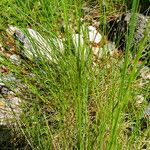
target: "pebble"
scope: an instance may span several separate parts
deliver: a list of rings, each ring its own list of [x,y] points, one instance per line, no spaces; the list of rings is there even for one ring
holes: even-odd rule
[[[103,46],[103,51],[108,52],[109,52],[110,56],[113,56],[114,52],[115,52],[116,46],[114,42],[109,42]]]
[[[15,54],[11,55],[10,58],[11,62],[12,62],[17,65],[19,65],[21,62],[21,60],[19,56]]]
[[[136,102],[139,104],[143,103],[145,99],[143,95],[137,95],[136,98]]]
[[[93,54],[99,58],[103,58],[101,57],[105,56],[109,54],[110,56],[114,56],[114,55],[116,52],[116,47],[114,43],[110,42],[109,42],[102,47],[92,47]]]
[[[144,112],[144,116],[149,119],[150,119],[150,102],[149,105],[145,108]]]
[[[8,94],[10,91],[10,89],[3,85],[0,85],[0,94],[3,95]]]
[[[150,68],[146,66],[144,67],[140,70],[140,76],[144,79],[150,79]]]
[[[4,49],[1,43],[0,44],[0,52],[3,52],[4,50]]]

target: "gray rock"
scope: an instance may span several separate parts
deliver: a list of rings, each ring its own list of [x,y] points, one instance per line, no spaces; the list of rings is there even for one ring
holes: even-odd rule
[[[111,28],[110,30],[109,37],[107,38],[115,39],[113,38],[118,38],[115,36],[120,35],[125,35],[122,37],[121,38],[125,38],[125,36],[127,32],[128,28],[129,30],[129,25],[131,17],[131,13],[127,12],[129,13],[125,13],[121,15],[115,19],[110,21],[109,24],[109,28]],[[137,19],[137,23],[134,36],[133,43],[135,44],[139,43],[139,42],[144,36],[144,34],[143,34],[149,19],[150,19],[150,17],[149,16],[145,16],[141,14],[136,13],[138,14],[136,14]],[[121,37],[118,37],[119,38]]]
[[[127,32],[129,28],[129,25],[131,17],[131,13],[128,12],[121,15],[115,19],[110,21],[108,24],[108,29],[107,29],[109,34],[108,35],[109,40],[114,41],[119,44],[117,46],[123,50],[125,49],[126,39]],[[132,43],[130,48],[138,50],[137,47],[139,43],[142,39],[144,36],[144,32],[147,26],[148,22],[150,18],[149,16],[145,16],[141,14],[137,13],[136,15],[137,19],[137,22],[134,34],[134,39],[133,37]],[[143,54],[147,54],[141,58],[145,59],[143,60],[147,59],[148,64],[150,61],[150,57],[148,53],[149,53],[150,47],[150,31],[149,29],[148,37],[145,45],[143,51],[142,49]],[[134,53],[135,56],[136,54],[136,52],[132,52]]]
[[[16,124],[16,119],[19,119],[20,113],[21,115],[21,110],[19,106],[19,105],[21,102],[20,98],[19,98],[12,94],[8,94],[8,96],[6,97],[1,97],[0,100],[0,125],[3,125],[7,126],[11,124]]]
[[[14,54],[10,56],[10,60],[15,64],[19,65],[21,62],[21,60],[19,56],[15,54]]]
[[[150,79],[150,68],[146,66],[144,67],[140,70],[140,76],[144,79]]]
[[[6,82],[13,83],[13,84],[19,82],[18,78],[17,80],[14,74],[10,73],[8,74],[4,75],[6,76],[1,76],[0,78],[0,82],[1,84],[0,85],[5,85]]]
[[[7,87],[3,85],[0,85],[0,94],[4,95],[9,93],[10,91],[11,90]]]
[[[111,56],[113,56],[113,55],[115,52],[116,47],[115,43],[108,42],[108,43],[103,46],[103,50],[106,51],[108,51]]]
[[[16,96],[14,92],[4,84],[2,84],[4,83],[0,84],[0,126],[3,125],[8,126],[6,125],[15,124],[16,118],[18,119],[21,113],[21,110],[19,106],[21,102],[21,99],[17,97]]]
[[[9,27],[6,31],[11,35],[15,36],[23,45],[24,49],[22,52],[28,59],[32,60],[36,58],[40,59],[40,57],[43,57],[52,61],[56,61],[53,57],[52,59],[53,52],[50,46],[50,42],[54,42],[53,43],[58,50],[62,53],[64,52],[64,47],[61,39],[55,38],[57,39],[51,39],[51,41],[48,40],[50,39],[45,39],[40,33],[30,28],[27,28],[27,29],[23,31],[17,27],[13,26],[9,26]]]

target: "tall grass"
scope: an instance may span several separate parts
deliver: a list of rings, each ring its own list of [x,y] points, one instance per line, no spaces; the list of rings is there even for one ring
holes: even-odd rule
[[[100,150],[131,149],[141,149],[147,143],[144,138],[148,136],[148,129],[141,131],[141,125],[140,120],[142,116],[144,103],[140,106],[136,107],[136,94],[139,89],[137,85],[138,64],[138,60],[141,56],[141,53],[145,39],[143,39],[139,45],[139,51],[138,56],[135,60],[133,68],[129,56],[131,45],[136,23],[135,13],[136,13],[138,5],[138,1],[134,0],[132,8],[132,18],[130,24],[129,33],[127,36],[127,41],[125,53],[125,56],[117,59],[107,56],[102,59],[98,60],[96,66],[93,65],[93,58],[90,46],[86,42],[82,45],[79,38],[79,45],[77,46],[73,45],[72,36],[76,27],[78,31],[82,30],[82,23],[81,19],[82,15],[81,8],[84,1],[54,0],[48,1],[44,0],[36,1],[22,1],[18,0],[11,6],[16,15],[23,17],[25,24],[30,24],[34,28],[40,32],[47,41],[52,50],[52,56],[57,59],[57,62],[52,62],[46,59],[37,51],[40,51],[32,39],[31,43],[37,53],[37,58],[33,58],[33,60],[22,60],[22,66],[15,66],[1,56],[1,61],[11,69],[26,87],[20,95],[22,102],[22,111],[21,118],[18,122],[18,126],[22,134],[25,138],[29,147],[32,149],[47,150],[52,149],[56,150],[63,149],[85,149],[89,150],[94,149]],[[65,40],[63,42],[65,51],[63,55],[59,52],[60,50],[58,46],[53,43],[53,39],[60,35],[63,36]],[[60,33],[60,30],[62,23],[64,27],[64,34]],[[85,39],[83,40],[88,41],[87,32],[84,30]],[[107,13],[103,12],[104,18],[105,23]],[[22,73],[22,70],[26,70],[27,74]],[[23,23],[20,27],[25,28]],[[146,33],[144,38],[147,38]],[[142,91],[141,93],[148,94]],[[99,3],[101,9],[101,3]]]

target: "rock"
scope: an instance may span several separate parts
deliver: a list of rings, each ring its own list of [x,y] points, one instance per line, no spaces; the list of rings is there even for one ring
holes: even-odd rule
[[[86,40],[87,40],[91,43],[95,43],[96,44],[100,43],[101,39],[102,39],[102,35],[98,32],[94,26],[89,26],[88,29],[87,33],[88,31],[88,36]],[[79,33],[72,34],[72,36],[73,42],[76,47],[78,47],[80,41],[80,45],[82,45],[83,46],[85,41],[84,36],[85,38],[84,30],[86,31],[85,27],[83,27]]]
[[[89,55],[90,51],[89,52],[90,47],[92,49],[92,53],[98,58],[102,58],[105,55],[110,54],[108,55],[113,56],[116,52],[116,47],[115,43],[111,42],[107,42],[107,43],[101,46],[100,41],[101,43],[102,37],[102,35],[97,31],[96,27],[92,26],[85,27],[84,24],[82,27],[81,25],[81,30],[76,33],[72,33],[72,40],[75,50],[75,54],[79,54],[80,56],[83,54],[82,51],[84,51],[85,60],[86,59],[87,59]],[[43,56],[49,60],[55,62],[57,61],[52,57],[52,50],[50,47],[50,43],[46,40],[36,31],[32,29],[28,28],[27,27],[27,31],[30,36],[22,32],[21,30],[16,27],[10,26],[7,30],[10,34],[15,35],[21,43],[23,43],[25,49],[24,52],[25,56],[32,60],[33,60],[34,57],[38,57]],[[59,49],[62,54],[64,53],[64,45],[61,38],[55,38],[57,39],[53,39],[50,41],[54,44],[52,45],[55,46]],[[14,56],[11,56],[12,61],[17,63],[18,61],[15,54]],[[34,45],[38,46],[37,47],[37,50],[34,49]],[[29,40],[30,37],[34,40],[33,42]],[[80,52],[78,53],[77,53],[79,49],[78,48],[80,45]],[[63,40],[65,41],[66,39],[64,38]],[[87,35],[86,33],[87,31]]]
[[[121,15],[113,20],[112,20],[107,24],[109,25],[108,30],[109,34],[108,38],[112,40],[116,40],[115,39],[119,40],[119,39],[116,38],[118,38],[122,35],[121,39],[120,39],[120,42],[123,42],[119,44],[122,45],[123,48],[125,48],[125,36],[129,27],[130,17],[131,19],[131,13],[127,12],[129,13],[125,13]],[[137,18],[137,23],[134,37],[133,42],[133,43],[136,42],[135,44],[139,43],[139,42],[143,37],[144,35],[143,34],[145,29],[148,22],[149,17],[147,16],[145,16],[141,14],[136,14],[138,19]]]
[[[150,68],[146,66],[144,67],[140,70],[140,76],[144,79],[150,79]]]
[[[76,50],[75,49],[76,53],[79,49],[78,48],[80,45],[80,49],[84,50],[84,54],[85,58],[88,58],[90,52],[89,49],[87,50],[88,47],[93,49],[92,50],[92,51],[94,55],[98,55],[98,53],[94,52],[97,50],[95,49],[94,49],[93,45],[98,45],[100,42],[102,38],[102,35],[97,31],[95,27],[91,26],[88,26],[87,33],[88,36],[87,39],[85,33],[82,33],[86,31],[86,27],[85,29],[84,25],[79,33],[76,33],[72,34],[72,40]],[[82,51],[80,54],[81,56]]]
[[[31,60],[33,60],[34,57],[44,56],[45,57],[49,59],[47,60],[55,61],[52,57],[52,49],[51,49],[49,41],[45,40],[38,32],[32,29],[28,28],[27,29],[27,34],[26,34],[18,28],[17,27],[9,26],[9,27],[7,30],[8,33],[17,37],[18,40],[23,44],[24,48],[24,55]],[[97,31],[95,27],[91,26],[89,26],[88,29],[88,38],[89,42],[94,43],[98,45],[102,38],[102,35]],[[78,34],[76,33],[72,34],[72,37],[73,43],[77,51],[77,47],[79,46],[79,41],[81,47],[82,45],[83,47],[85,38],[84,40],[85,34],[84,36],[83,30],[87,30],[83,27],[82,32],[81,30]],[[64,51],[64,46],[62,40],[63,39],[57,38],[56,39],[52,39],[51,41],[56,48],[60,50],[61,53],[65,52]],[[12,58],[13,62],[17,62],[17,57],[14,55],[10,57]],[[34,45],[36,45],[37,49],[38,50],[35,50]],[[86,53],[87,53],[86,49],[85,52]],[[30,39],[31,37],[31,41]],[[90,47],[90,43],[89,44]],[[80,41],[79,40],[80,38]]]
[[[15,93],[11,91],[8,87],[2,84],[1,86],[0,84],[0,125],[4,125],[6,126],[11,124],[15,124],[16,120],[14,119],[18,119],[21,113],[21,109],[20,109],[19,105],[21,102],[20,98],[16,97]]]
[[[4,74],[8,74],[9,72],[9,71],[8,67],[7,67],[3,65],[1,65],[0,68],[0,73]]]
[[[138,95],[137,94],[136,99],[137,104],[139,104],[143,103],[145,99],[143,95]]]
[[[1,43],[0,44],[0,52],[3,52],[4,50],[4,49]]]
[[[140,0],[139,3],[139,12],[145,14],[146,15],[150,15],[150,0]],[[133,0],[128,0],[127,3],[128,9],[131,9],[132,7]]]
[[[102,39],[102,35],[97,31],[95,27],[91,26],[89,26],[88,28],[89,32],[88,30],[89,34],[89,41],[92,42],[96,43],[96,44],[100,43],[101,39]]]
[[[98,58],[102,58],[104,56],[103,49],[100,47],[92,47],[92,51],[95,57],[96,56]]]
[[[113,42],[109,42],[103,46],[103,50],[106,51],[108,51],[111,57],[112,56],[113,56],[116,50],[116,46],[114,42],[112,43]]]
[[[118,52],[118,50],[116,48],[116,46],[114,42],[112,42],[108,41],[107,43],[102,46],[100,46],[100,43],[102,39],[102,36],[97,30],[94,26],[89,26],[88,29],[88,39],[85,40],[89,42],[89,48],[93,49],[92,50],[93,55],[97,57],[98,58],[102,58],[107,55],[114,56],[116,52]],[[79,44],[80,41],[80,46],[83,48],[87,47],[87,45],[84,47],[83,47],[85,43],[84,38],[85,37],[83,33],[81,32],[82,33],[74,34],[72,35],[73,43],[76,49],[78,48]],[[84,55],[87,56],[88,56],[89,52],[88,53],[87,49],[84,49]]]
[[[110,55],[110,56],[114,56],[115,54],[116,52],[117,54],[117,51],[115,43],[109,42],[108,43],[101,47],[92,47],[93,54],[99,58],[103,58],[103,56]]]
[[[8,74],[1,77],[0,78],[0,82],[4,83],[5,82],[14,82],[18,81],[15,76],[16,75],[14,75],[11,73]]]
[[[15,124],[16,120],[17,119],[18,119],[21,113],[21,110],[19,104],[21,103],[21,99],[19,97],[18,98],[14,92],[18,87],[20,80],[16,79],[16,78],[13,74],[9,73],[10,74],[4,74],[4,75],[0,77],[0,125],[4,125],[5,126],[13,124]],[[9,87],[4,84],[9,83],[10,87]],[[11,89],[12,87],[13,91]]]
[[[85,18],[83,18],[85,22],[87,22],[91,25],[96,26],[94,27],[99,28],[100,24],[100,20],[99,22],[100,18],[100,6],[97,0],[97,3],[96,1],[92,1],[90,2],[88,1],[84,3],[82,9],[84,17]]]
[[[50,41],[49,41],[45,39],[36,31],[32,29],[28,28],[27,27],[26,32],[24,32],[18,28],[13,26],[9,26],[9,27],[6,31],[10,34],[16,36],[17,39],[23,44],[24,48],[23,54],[29,59],[32,60],[35,58],[44,57],[52,61],[53,60],[55,60],[52,57],[52,50],[50,46]],[[64,50],[64,47],[61,39],[59,39],[55,38],[57,39],[52,39],[53,44],[55,44],[56,48],[61,52],[65,51]]]
[[[21,62],[21,60],[19,56],[15,54],[11,55],[10,58],[11,62],[12,62],[17,65],[19,65]]]
[[[0,84],[0,94],[4,95],[9,93],[10,91],[10,89],[3,84]]]
[[[129,28],[129,24],[131,17],[131,13],[127,12],[128,13],[125,13],[116,18],[116,19],[109,21],[108,26],[108,36],[109,40],[113,41],[117,43],[119,44],[117,46],[121,48],[123,50],[125,49],[126,39],[126,35]],[[137,13],[137,23],[135,31],[133,40],[130,48],[138,50],[138,47],[137,47],[139,43],[142,39],[144,36],[144,32],[150,18],[149,16],[145,16],[141,14]],[[146,44],[143,50],[142,51],[143,55],[144,54],[146,55],[142,57],[143,60],[147,59],[147,65],[148,65],[150,61],[150,57],[148,53],[149,53],[150,45],[150,31],[149,29],[148,38]],[[136,54],[136,52],[132,52],[134,53],[135,56]]]

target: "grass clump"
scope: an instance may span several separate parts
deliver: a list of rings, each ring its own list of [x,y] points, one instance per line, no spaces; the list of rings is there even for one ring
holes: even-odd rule
[[[20,130],[30,148],[33,149],[45,150],[52,149],[100,149],[104,150],[125,149],[141,149],[144,147],[148,147],[147,140],[149,135],[148,128],[142,129],[142,124],[141,120],[145,103],[137,106],[136,95],[139,90],[138,95],[142,94],[148,97],[147,91],[143,91],[143,86],[142,88],[137,85],[138,79],[138,60],[141,56],[141,51],[145,41],[144,38],[139,45],[139,51],[138,56],[134,61],[134,65],[132,65],[129,58],[130,48],[130,44],[132,41],[136,20],[132,19],[130,26],[125,55],[117,59],[109,56],[106,56],[96,62],[96,65],[93,65],[93,58],[90,46],[85,43],[82,47],[79,38],[79,46],[75,47],[73,43],[71,35],[74,33],[74,29],[70,26],[70,20],[74,22],[79,32],[83,24],[81,20],[82,15],[81,8],[84,1],[73,1],[65,0],[57,1],[53,0],[48,2],[44,0],[40,1],[17,1],[11,5],[14,12],[17,17],[23,17],[26,24],[30,24],[42,34],[49,43],[52,50],[57,52],[54,57],[57,58],[57,62],[51,62],[45,59],[45,57],[37,54],[38,59],[33,59],[32,61],[23,59],[20,66],[13,65],[1,55],[1,62],[5,65],[7,65],[26,88],[23,88],[20,94],[18,94],[22,100],[22,113],[20,117],[21,119],[17,122]],[[63,23],[65,32],[63,35],[66,41],[63,41],[65,51],[63,56],[59,53],[59,49],[50,42],[52,37],[60,35],[60,28]],[[137,10],[138,3],[134,0],[132,12],[134,14]],[[24,23],[20,24],[16,23],[17,19],[14,19],[14,25],[24,26]],[[33,46],[37,52],[38,48],[34,45],[34,41],[32,41]],[[85,32],[85,41],[87,40],[87,36]],[[88,52],[87,57],[85,57],[85,52]],[[18,10],[20,13],[16,14]],[[145,39],[147,36],[145,32]],[[146,126],[148,123],[146,120]]]

